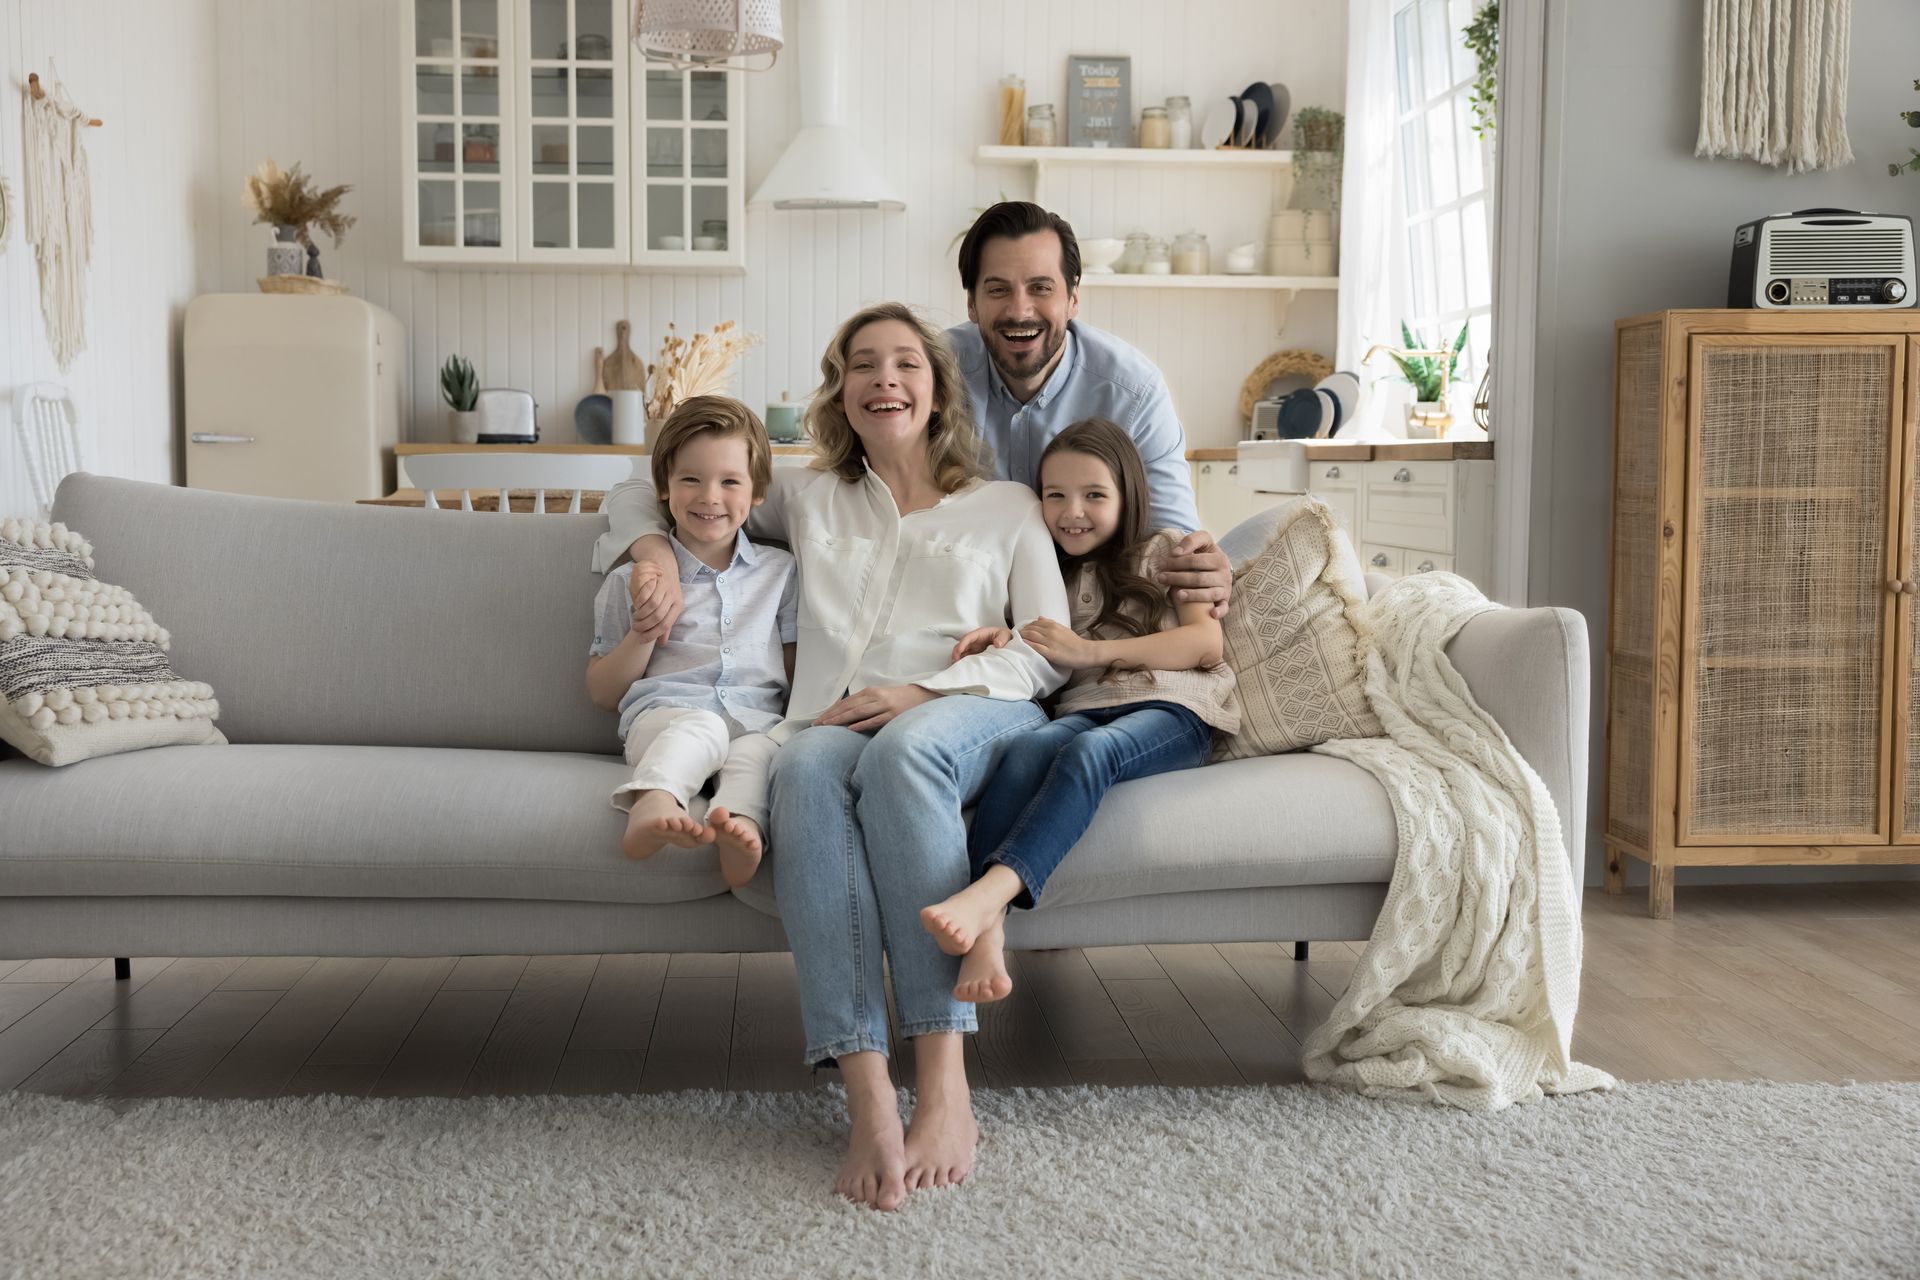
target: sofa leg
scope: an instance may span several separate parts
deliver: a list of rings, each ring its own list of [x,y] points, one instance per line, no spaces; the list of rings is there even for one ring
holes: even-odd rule
[[[116,957],[114,960],[115,980],[130,980],[130,959],[126,957]]]
[[[1305,941],[1296,941],[1294,944],[1293,959],[1298,962],[1308,961],[1309,956],[1309,943]]]

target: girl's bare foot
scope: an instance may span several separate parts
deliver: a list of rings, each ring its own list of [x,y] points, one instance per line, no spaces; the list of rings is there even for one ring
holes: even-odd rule
[[[659,789],[640,793],[629,814],[629,820],[622,842],[623,851],[630,859],[647,859],[669,844],[689,848],[698,847],[711,839],[704,824],[694,821],[671,794]]]
[[[922,909],[920,916],[922,925],[945,954],[965,956],[982,935],[1003,918],[1006,907],[1019,895],[1024,886],[1018,874],[1003,865],[995,864],[987,869],[980,878],[960,892],[939,903]]]
[[[970,1174],[979,1132],[971,1108],[959,1033],[946,1033],[916,1037],[916,1097],[913,1116],[905,1137],[905,1190],[910,1191],[958,1186]]]
[[[904,1139],[895,1091],[888,1075],[885,1056],[876,1052],[859,1052],[838,1059],[846,1086],[851,1127],[849,1146],[835,1179],[835,1191],[850,1201],[884,1211],[896,1210],[906,1197]]]
[[[707,819],[719,852],[721,873],[726,884],[734,889],[743,886],[752,879],[762,861],[763,845],[760,829],[752,819],[732,814],[726,807],[716,806],[709,809]]]
[[[985,1003],[1003,999],[1010,995],[1013,985],[1004,961],[1004,933],[1003,918],[997,918],[991,927],[980,935],[962,960],[954,994],[956,999],[964,1002]]]

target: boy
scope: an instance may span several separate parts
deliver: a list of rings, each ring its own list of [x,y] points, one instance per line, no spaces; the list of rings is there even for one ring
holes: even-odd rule
[[[602,709],[617,710],[632,779],[612,793],[615,807],[630,813],[622,848],[630,858],[648,858],[668,844],[690,848],[711,842],[718,846],[723,879],[735,888],[750,880],[761,861],[768,769],[776,746],[766,733],[782,720],[791,680],[796,634],[796,572],[791,553],[751,543],[742,530],[749,514],[765,498],[773,464],[763,423],[744,404],[724,396],[700,396],[679,405],[657,433],[651,460],[652,480],[670,524],[685,608],[667,637],[648,637],[635,629],[630,596],[631,563],[609,573],[595,600],[596,628],[585,677],[589,696]],[[719,778],[703,825],[688,814],[688,802],[716,772]]]

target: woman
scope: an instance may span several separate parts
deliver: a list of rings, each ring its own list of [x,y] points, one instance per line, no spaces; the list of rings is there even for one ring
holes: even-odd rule
[[[959,369],[943,335],[897,303],[858,312],[840,328],[822,359],[823,385],[807,411],[813,469],[777,469],[767,500],[748,523],[751,535],[785,538],[800,563],[799,643],[792,695],[772,775],[770,816],[775,885],[798,972],[809,1062],[837,1061],[847,1090],[853,1136],[835,1188],[857,1202],[892,1210],[915,1188],[947,1186],[966,1177],[977,1141],[959,1037],[977,1029],[974,1007],[954,998],[959,965],[919,925],[919,911],[960,891],[970,879],[961,809],[976,798],[1005,740],[1046,723],[1034,699],[1057,688],[1063,677],[1022,640],[951,662],[954,643],[975,627],[1068,617],[1065,590],[1035,496],[1025,485],[983,479],[982,454]],[[637,611],[678,587],[669,552],[661,528],[649,487],[632,481],[609,495],[610,540],[634,549]],[[911,1125],[902,1128],[887,1071],[888,1033],[882,957],[889,963],[904,1036],[915,1039],[916,1103]]]

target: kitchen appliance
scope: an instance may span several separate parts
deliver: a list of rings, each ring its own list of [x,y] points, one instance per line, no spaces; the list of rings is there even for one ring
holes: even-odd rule
[[[494,388],[479,390],[475,405],[479,418],[477,442],[483,444],[530,444],[538,442],[537,406],[530,392],[515,389]]]
[[[1731,308],[1806,310],[1841,308],[1880,310],[1914,306],[1917,294],[1915,247],[1912,217],[1820,208],[1773,215],[1741,225],[1735,232],[1727,304]]]
[[[189,487],[266,496],[345,502],[383,496],[395,488],[394,446],[399,440],[407,392],[405,331],[394,315],[355,297],[249,293],[201,295],[188,303],[184,333],[186,480]]]

